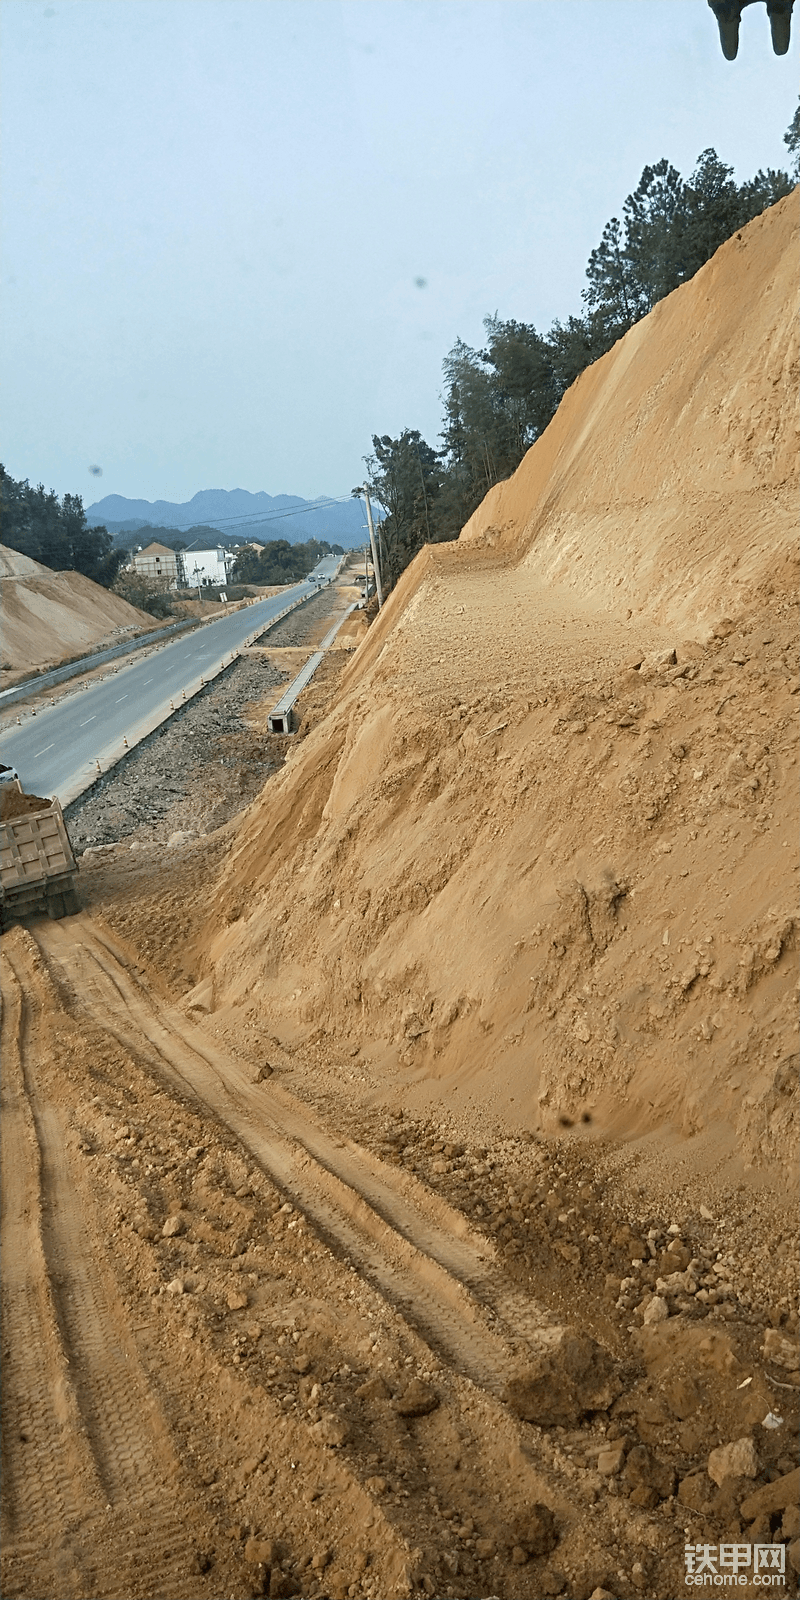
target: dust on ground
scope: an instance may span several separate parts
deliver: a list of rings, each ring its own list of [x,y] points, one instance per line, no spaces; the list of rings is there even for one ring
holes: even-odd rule
[[[436,1595],[672,1597],[682,1581],[684,1543],[796,1541],[797,1328],[778,1302],[794,1288],[791,1222],[769,1196],[756,1219],[745,1195],[716,1213],[675,1184],[666,1206],[625,1179],[614,1150],[489,1130],[464,1134],[446,1116],[354,1107],[353,1081],[370,1073],[367,1059],[338,1060],[338,1093],[308,1095],[308,1055],[260,1029],[229,1029],[210,1014],[214,993],[199,983],[175,1006],[158,935],[131,946],[86,912],[72,923],[13,929],[4,946],[5,1419],[7,1451],[4,1594],[126,1597]],[[164,893],[200,889],[198,853],[185,845],[165,874]]]

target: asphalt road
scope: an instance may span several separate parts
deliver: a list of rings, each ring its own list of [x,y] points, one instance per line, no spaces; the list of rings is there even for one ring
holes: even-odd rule
[[[0,741],[0,761],[17,769],[24,791],[49,797],[57,796],[64,806],[93,783],[99,774],[124,753],[126,739],[131,748],[169,716],[187,698],[220,670],[220,664],[291,603],[317,590],[312,578],[333,578],[339,557],[323,557],[308,579],[272,597],[226,615],[186,635],[109,670],[108,674],[4,732]]]

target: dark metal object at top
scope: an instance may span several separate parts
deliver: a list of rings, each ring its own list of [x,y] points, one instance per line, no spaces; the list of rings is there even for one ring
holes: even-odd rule
[[[745,5],[755,3],[755,0],[707,0],[718,22],[722,50],[726,59],[734,61],[738,52],[741,13]],[[766,0],[771,30],[773,49],[776,54],[783,55],[787,53],[790,41],[791,19],[794,0]]]

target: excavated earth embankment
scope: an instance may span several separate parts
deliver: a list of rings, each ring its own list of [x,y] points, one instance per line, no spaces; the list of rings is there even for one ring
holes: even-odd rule
[[[686,1589],[686,1550],[740,1565],[744,1600],[764,1594],[754,1552],[767,1550],[795,1596],[800,1572],[798,1267],[790,1175],[797,1128],[796,927],[797,604],[789,546],[797,194],[756,222],[581,379],[511,482],[494,490],[457,543],[422,553],[341,675],[330,658],[302,702],[302,732],[264,750],[273,675],[297,671],[300,637],[274,639],[165,735],[74,812],[84,842],[108,829],[106,848],[81,856],[79,916],[11,928],[0,956],[2,1046],[3,1592],[11,1600],[219,1600],[436,1600],[669,1600]],[[290,752],[240,818],[254,775]],[[221,812],[210,765],[231,793]]]
[[[797,1129],[796,914],[797,559],[792,543],[797,493],[796,192],[745,229],[578,381],[513,478],[490,493],[455,546],[427,548],[406,574],[351,666],[340,702],[248,812],[194,951],[222,1009],[246,1003],[255,1018],[278,1019],[306,1043],[368,1043],[381,1083],[416,1105],[438,1100],[470,1117],[546,1131],[584,1115],[597,1133],[629,1138],[662,1129],[691,1140],[700,1163],[789,1170]]]
[[[0,574],[3,590],[3,628],[2,663],[3,687],[10,687],[30,671],[58,665],[104,643],[115,644],[126,635],[133,635],[159,626],[151,616],[76,571],[56,572],[13,550],[0,545]]]

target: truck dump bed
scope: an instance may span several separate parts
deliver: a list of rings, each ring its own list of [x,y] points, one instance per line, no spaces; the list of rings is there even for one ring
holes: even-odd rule
[[[33,910],[47,910],[51,916],[59,917],[76,908],[73,879],[77,869],[59,802],[55,799],[46,806],[6,817],[0,824],[0,900],[4,921],[10,916],[23,916]],[[16,784],[17,794],[24,800],[20,786]]]

